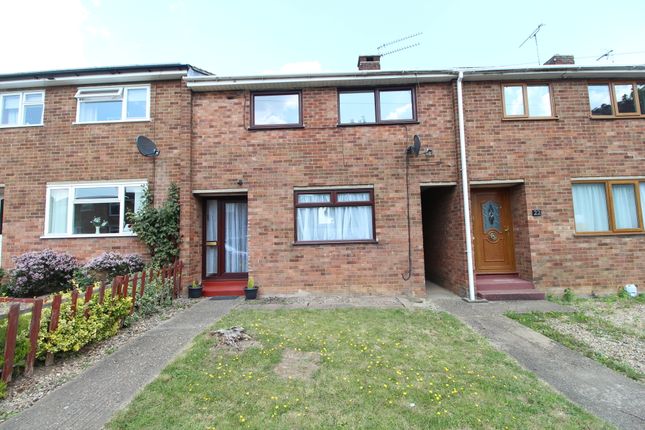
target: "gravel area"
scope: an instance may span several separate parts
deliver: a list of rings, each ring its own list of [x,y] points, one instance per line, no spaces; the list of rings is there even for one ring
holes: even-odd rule
[[[165,309],[160,313],[145,319],[140,319],[130,326],[121,330],[113,337],[102,342],[90,345],[75,354],[64,357],[58,357],[53,365],[48,367],[41,365],[35,367],[33,377],[20,376],[9,384],[6,398],[0,401],[0,423],[10,416],[30,406],[53,390],[76,376],[102,358],[113,353],[128,341],[155,327],[178,312],[200,301],[180,298],[175,301],[173,306]]]
[[[645,374],[645,341],[641,338],[633,336],[625,336],[619,340],[614,337],[588,330],[582,325],[556,319],[552,319],[551,324],[556,330],[564,334],[569,335],[579,340],[587,345],[595,351],[603,355],[624,363],[641,373]],[[614,320],[621,320],[620,316],[612,315]]]

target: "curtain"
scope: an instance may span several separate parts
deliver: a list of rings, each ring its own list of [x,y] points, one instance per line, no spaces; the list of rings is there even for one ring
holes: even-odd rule
[[[217,232],[218,220],[218,201],[214,200],[208,200],[207,203],[206,236],[206,241],[214,241],[218,240]],[[205,259],[206,263],[206,276],[210,275],[217,274],[218,270],[218,252],[216,246],[207,246]]]
[[[573,184],[573,201],[576,230],[580,232],[609,231],[607,204],[605,189],[605,184]]]
[[[10,95],[0,99],[3,100],[3,104],[1,107],[0,111],[2,115],[0,123],[3,125],[13,125],[18,124],[18,116],[20,101],[20,95]]]
[[[615,223],[617,229],[631,229],[639,227],[638,215],[636,205],[636,199],[634,187],[632,184],[614,184],[612,187],[613,202]]]
[[[225,268],[226,272],[231,273],[248,272],[248,266],[247,262],[248,258],[247,221],[247,203],[225,203],[225,210]]]
[[[644,223],[645,221],[645,182],[641,182],[640,185],[640,195],[641,207],[641,211],[643,218]]]
[[[53,234],[63,234],[67,233],[68,205],[68,196],[69,192],[68,189],[50,189],[49,216],[49,229],[48,233]]]
[[[297,236],[299,241],[323,241],[346,240],[366,240],[373,239],[372,212],[372,206],[341,206],[337,207],[297,208]],[[338,193],[338,202],[370,201],[369,193]],[[299,203],[310,203],[302,200],[305,195],[299,195]]]

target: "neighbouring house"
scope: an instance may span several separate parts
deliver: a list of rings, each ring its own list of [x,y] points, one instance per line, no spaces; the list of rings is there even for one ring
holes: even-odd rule
[[[67,250],[83,259],[105,249],[144,251],[124,221],[123,212],[137,208],[142,184],[149,184],[160,199],[171,181],[181,186],[182,255],[190,279],[202,279],[207,295],[239,294],[251,274],[264,293],[395,294],[424,295],[427,279],[473,298],[540,298],[546,291],[570,287],[582,293],[610,291],[629,282],[645,286],[645,270],[639,262],[645,255],[645,66],[576,66],[571,56],[555,56],[545,66],[519,69],[456,69],[402,72],[380,70],[380,56],[361,56],[357,73],[220,77],[183,64],[48,72],[0,76],[0,144],[4,147],[0,175],[3,217],[2,264],[11,267],[11,258],[28,250],[48,247]],[[155,159],[141,157],[133,143],[140,134],[154,140],[162,153]],[[91,222],[97,215],[108,222],[98,229]]]

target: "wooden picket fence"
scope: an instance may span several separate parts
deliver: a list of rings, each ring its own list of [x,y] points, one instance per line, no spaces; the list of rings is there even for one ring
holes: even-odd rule
[[[7,323],[6,338],[4,348],[4,363],[2,369],[1,379],[7,383],[11,381],[14,365],[21,303],[31,304],[31,319],[29,327],[29,347],[24,372],[26,376],[32,375],[38,347],[38,336],[44,307],[51,307],[51,317],[48,329],[50,333],[58,328],[61,306],[63,299],[62,293],[49,296],[31,299],[13,298],[4,297],[1,301],[11,303],[7,317]],[[131,314],[135,311],[137,298],[143,296],[147,284],[156,279],[167,280],[172,280],[171,291],[173,299],[178,297],[181,292],[182,280],[183,262],[179,261],[171,265],[163,267],[156,271],[152,268],[132,275],[118,276],[114,279],[110,287],[103,282],[96,292],[94,286],[88,286],[84,293],[84,303],[88,303],[98,293],[98,302],[103,304],[106,290],[110,288],[112,297],[132,297]],[[77,311],[78,298],[81,293],[75,289],[71,292],[71,311],[74,316]],[[53,353],[48,353],[45,359],[45,365],[51,365],[54,361]],[[83,311],[86,318],[90,315],[87,306]]]

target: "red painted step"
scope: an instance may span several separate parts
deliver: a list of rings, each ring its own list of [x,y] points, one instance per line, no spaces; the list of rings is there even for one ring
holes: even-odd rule
[[[244,289],[247,285],[247,280],[244,279],[240,280],[228,280],[224,281],[220,280],[215,281],[207,280],[202,281],[202,295],[207,297],[220,296],[244,296]]]
[[[519,278],[519,274],[505,274],[477,275],[476,280],[476,288],[478,297],[491,301],[508,300],[541,300],[545,299],[545,294],[535,288],[532,282]]]

